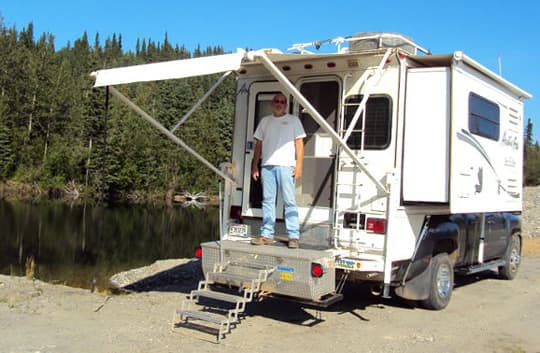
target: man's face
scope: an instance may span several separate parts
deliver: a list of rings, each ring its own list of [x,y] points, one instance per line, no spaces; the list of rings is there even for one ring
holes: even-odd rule
[[[286,98],[284,95],[278,94],[279,95],[275,95],[272,101],[272,105],[273,111],[275,116],[282,116],[286,113],[287,107],[287,103]]]

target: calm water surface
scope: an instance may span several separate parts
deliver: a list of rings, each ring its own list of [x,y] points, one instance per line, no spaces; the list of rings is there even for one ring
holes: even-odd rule
[[[199,209],[175,207],[112,206],[69,205],[62,203],[11,203],[0,200],[0,273],[24,277],[27,259],[33,256],[35,263],[34,277],[52,283],[60,283],[89,289],[95,280],[99,288],[105,288],[109,277],[114,273],[150,264],[159,259],[193,257],[194,250],[201,242],[218,239],[218,210],[214,208]]]

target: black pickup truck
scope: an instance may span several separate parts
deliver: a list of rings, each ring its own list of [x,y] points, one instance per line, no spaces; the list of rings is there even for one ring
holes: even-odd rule
[[[467,214],[459,214],[440,216],[432,216],[427,219],[413,259],[407,263],[399,264],[395,279],[400,282],[395,291],[397,295],[404,298],[419,301],[427,308],[437,310],[443,309],[447,306],[452,294],[454,279],[454,274],[466,275],[497,268],[501,278],[509,280],[515,278],[521,261],[521,221],[519,215],[512,213],[501,213]]]

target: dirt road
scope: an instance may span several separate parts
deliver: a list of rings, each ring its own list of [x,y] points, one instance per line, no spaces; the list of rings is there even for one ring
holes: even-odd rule
[[[437,312],[420,309],[399,299],[387,300],[371,296],[362,288],[347,288],[345,300],[324,311],[304,308],[297,304],[268,300],[249,306],[246,317],[219,345],[211,342],[212,336],[183,328],[172,328],[173,313],[179,306],[192,282],[176,288],[168,287],[159,290],[134,294],[109,296],[83,290],[0,275],[0,353],[103,352],[235,352],[290,352],[303,353],[326,352],[413,352],[540,353],[540,251],[540,239],[526,239],[527,253],[517,278],[513,281],[498,280],[495,272],[485,272],[477,276],[457,279],[452,301],[447,309]]]

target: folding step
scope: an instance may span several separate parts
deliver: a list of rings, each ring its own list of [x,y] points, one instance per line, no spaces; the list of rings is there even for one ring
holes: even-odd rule
[[[248,269],[263,271],[270,271],[274,269],[264,264],[260,264],[253,262],[254,263],[234,262],[230,262],[228,266],[229,267],[236,267]]]
[[[244,283],[250,283],[250,284],[254,281],[258,280],[258,278],[254,278],[253,276],[249,276],[232,273],[224,272],[212,272],[208,274],[209,281],[214,281],[218,283],[229,284],[236,284],[241,285]]]
[[[236,304],[238,303],[242,303],[246,301],[244,297],[242,297],[231,294],[221,292],[206,290],[196,290],[191,292],[191,298],[194,299],[198,297],[202,297],[212,299],[223,301]]]
[[[187,323],[189,319],[199,320],[220,326],[217,330],[217,337],[218,343],[231,329],[231,325],[240,322],[240,314],[244,312],[247,304],[251,302],[260,289],[261,284],[267,280],[269,275],[274,269],[267,266],[255,263],[242,263],[232,262],[225,265],[215,266],[214,271],[207,273],[207,278],[199,283],[198,289],[191,292],[186,301],[182,302],[182,309],[175,311],[179,318]],[[214,283],[225,284],[239,287],[241,295],[232,294],[215,290],[209,286]],[[200,303],[201,298],[212,299],[216,301],[211,303]],[[213,312],[208,311],[209,308],[221,312],[226,312],[226,315],[219,315]],[[194,306],[198,306],[200,310],[190,310]],[[229,304],[235,304],[232,309]]]
[[[203,321],[208,322],[219,325],[228,324],[229,321],[227,316],[208,312],[197,310],[181,310],[179,309],[175,312],[180,316],[181,320],[186,320],[190,318]]]
[[[185,322],[186,325],[189,325],[189,319],[196,320],[206,322],[215,325],[219,327],[212,327],[206,326],[210,329],[214,330],[216,333],[217,342],[219,343],[226,333],[230,332],[231,324],[231,320],[227,316],[208,312],[199,310],[176,310],[176,314],[180,317],[180,320]]]
[[[217,283],[237,286],[240,287],[248,285],[253,290],[258,291],[260,284],[264,282],[275,269],[267,266],[255,263],[241,263],[233,262],[235,263],[230,263],[223,269],[208,273],[208,283]]]

